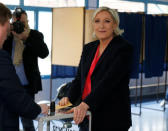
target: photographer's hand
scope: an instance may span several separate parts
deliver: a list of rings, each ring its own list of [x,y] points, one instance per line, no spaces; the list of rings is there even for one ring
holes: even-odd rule
[[[20,33],[22,34],[17,34],[16,32],[12,31],[12,34],[16,37],[21,40],[26,41],[28,37],[30,32],[29,29],[25,29],[24,32]]]

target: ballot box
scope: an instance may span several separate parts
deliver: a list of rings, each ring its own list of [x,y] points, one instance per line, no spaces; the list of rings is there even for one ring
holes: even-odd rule
[[[38,124],[37,131],[78,131],[78,129],[70,129],[71,127],[72,126],[76,124],[73,122],[73,113],[69,114],[59,113],[55,113],[55,115],[49,116],[47,116],[39,115],[36,120],[38,121]],[[91,112],[89,111],[88,110],[86,116],[90,117],[89,118],[89,131],[91,131]],[[45,129],[44,127],[45,125]],[[61,124],[58,124],[59,123]]]

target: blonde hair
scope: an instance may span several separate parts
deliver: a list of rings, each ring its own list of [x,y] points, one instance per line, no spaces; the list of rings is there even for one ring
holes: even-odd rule
[[[117,25],[117,27],[114,31],[114,36],[121,35],[123,35],[121,34],[125,31],[121,29],[120,30],[119,25],[120,21],[119,16],[116,10],[106,7],[101,7],[97,8],[93,14],[92,19],[93,22],[97,14],[103,11],[107,11],[112,17],[114,21]],[[94,38],[95,37],[95,33],[93,33]]]

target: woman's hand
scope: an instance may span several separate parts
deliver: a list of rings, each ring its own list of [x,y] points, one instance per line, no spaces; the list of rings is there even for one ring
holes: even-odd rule
[[[68,104],[69,102],[69,98],[68,97],[64,97],[57,103],[61,106],[64,106]]]
[[[84,119],[86,115],[86,113],[89,108],[89,107],[86,103],[82,102],[81,103],[81,104],[77,106],[66,112],[64,112],[68,114],[69,113],[73,113],[74,111],[74,115],[73,119],[75,122],[75,124],[80,124]]]

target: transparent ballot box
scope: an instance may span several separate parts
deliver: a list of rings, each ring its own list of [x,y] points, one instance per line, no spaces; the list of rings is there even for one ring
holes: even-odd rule
[[[73,113],[69,114],[57,113],[54,114],[56,115],[49,116],[45,116],[39,115],[37,119],[35,119],[39,122],[38,123],[37,131],[77,131],[79,130],[77,125],[74,123],[73,118]],[[89,111],[88,110],[86,116],[90,117],[89,118],[89,131],[91,131],[91,112]]]

